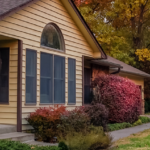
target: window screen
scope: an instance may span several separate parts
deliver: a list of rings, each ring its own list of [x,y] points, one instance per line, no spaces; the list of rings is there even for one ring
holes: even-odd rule
[[[70,59],[69,57],[68,62],[68,103],[76,103],[76,60],[74,59]]]
[[[36,103],[36,57],[37,59],[36,55],[36,51],[31,50],[27,50],[26,53],[26,103]]]
[[[9,49],[7,48],[0,48],[0,103],[8,103],[9,101]]]
[[[44,53],[41,53],[41,76],[40,83],[41,81],[40,86],[40,99],[41,103],[53,103],[52,97],[53,87],[52,85],[53,81],[52,83],[53,79],[52,81],[53,75],[53,55]]]
[[[65,58],[63,57],[58,56],[54,56],[54,103],[65,103]]]

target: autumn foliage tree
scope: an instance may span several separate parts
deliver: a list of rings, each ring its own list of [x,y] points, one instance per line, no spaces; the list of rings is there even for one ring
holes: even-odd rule
[[[150,18],[150,0],[74,0],[74,1],[82,15],[93,32],[96,37],[98,41],[102,46],[104,50],[107,54],[120,60],[124,62],[140,69],[150,74]],[[150,81],[146,80],[146,87],[145,91],[149,92],[150,88]]]

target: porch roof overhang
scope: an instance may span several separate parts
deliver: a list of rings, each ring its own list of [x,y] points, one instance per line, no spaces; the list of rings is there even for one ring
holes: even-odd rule
[[[0,35],[0,41],[9,40],[14,40],[16,38],[9,37],[4,35]]]
[[[102,66],[106,66],[110,68],[120,68],[120,69],[124,67],[119,64],[113,63],[107,60],[108,59],[102,59],[100,60],[96,59],[98,60],[94,59],[96,60],[91,60],[89,61],[93,64],[97,64]]]

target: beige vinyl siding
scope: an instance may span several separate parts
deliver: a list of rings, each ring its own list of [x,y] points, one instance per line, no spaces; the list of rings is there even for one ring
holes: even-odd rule
[[[18,42],[17,40],[13,40],[9,41],[10,40],[6,41],[0,41],[0,47],[9,47],[10,49],[9,66],[9,104],[4,105],[0,104],[0,123],[3,124],[12,124],[16,125],[17,123],[17,74],[18,58]]]
[[[141,114],[144,115],[145,113],[145,107],[144,94],[144,78],[140,77],[139,76],[126,73],[121,72],[121,73],[118,74],[121,76],[129,79],[137,85],[141,86],[142,88],[142,92],[141,90],[142,94],[141,92],[142,96],[142,110]]]
[[[31,128],[24,119],[29,115],[30,112],[34,112],[36,108],[42,107],[46,107],[49,105],[40,105],[40,52],[44,52],[65,57],[66,61],[66,67],[65,65],[66,78],[65,80],[66,84],[66,101],[65,105],[68,109],[72,109],[76,106],[82,106],[82,55],[86,56],[93,57],[93,51],[92,49],[76,25],[76,24],[72,19],[59,0],[39,0],[39,1],[8,17],[1,21],[0,22],[0,34],[11,37],[19,39],[23,41],[23,52],[22,81],[22,118],[23,130]],[[37,104],[29,106],[25,104],[26,70],[26,49],[32,49],[37,51]],[[47,24],[52,22],[55,23],[61,30],[65,40],[65,49],[66,49],[65,53],[56,51],[51,49],[44,48],[40,46],[41,35],[44,28]],[[68,98],[68,58],[72,58],[76,59],[76,105],[67,106]],[[17,68],[13,66],[12,71],[15,72]],[[15,62],[16,58],[14,55],[13,59]],[[11,82],[17,82],[12,80]],[[15,74],[12,75],[15,76]]]

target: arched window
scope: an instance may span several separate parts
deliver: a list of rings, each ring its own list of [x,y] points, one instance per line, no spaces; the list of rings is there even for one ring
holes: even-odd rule
[[[46,25],[43,31],[41,39],[41,46],[42,46],[58,50],[63,51],[65,50],[64,39],[61,31],[57,25],[53,23],[50,23]]]

